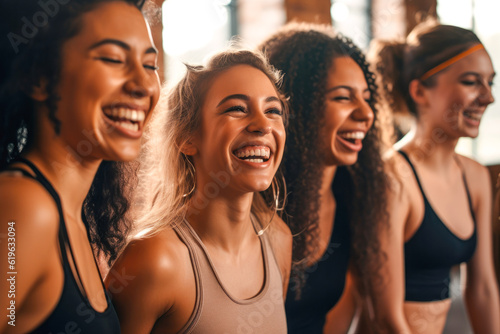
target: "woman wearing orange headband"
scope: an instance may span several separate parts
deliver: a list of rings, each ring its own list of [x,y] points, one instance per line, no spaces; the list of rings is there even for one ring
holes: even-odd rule
[[[385,280],[376,297],[365,306],[359,331],[368,334],[367,321],[375,321],[369,328],[382,333],[442,333],[450,306],[450,269],[455,265],[466,263],[466,279],[464,297],[474,333],[500,333],[500,319],[499,294],[493,266],[491,232],[491,184],[487,169],[475,161],[454,152],[459,137],[477,137],[482,116],[487,106],[494,101],[491,86],[495,74],[490,57],[475,34],[469,30],[428,22],[419,25],[410,33],[405,43],[377,42],[372,45],[373,62],[381,76],[383,90],[380,94],[388,107],[394,112],[407,110],[416,117],[416,126],[397,145],[388,160],[394,171],[389,193],[390,228],[379,236],[386,259],[382,270]]]

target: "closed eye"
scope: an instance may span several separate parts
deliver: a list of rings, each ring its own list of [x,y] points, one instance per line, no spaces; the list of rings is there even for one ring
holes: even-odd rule
[[[347,101],[351,99],[347,96],[337,96],[335,97],[331,100],[338,101]]]
[[[478,82],[476,81],[466,80],[462,80],[461,83],[468,86],[472,86],[476,84]]]
[[[281,115],[279,116],[283,115],[283,111],[281,109],[277,108],[272,108],[268,110],[267,109],[267,113],[275,114],[277,115]]]
[[[245,113],[246,111],[245,107],[238,105],[234,106],[232,106],[226,109],[225,112],[241,112]]]
[[[144,68],[147,69],[155,71],[159,69],[159,67],[158,66],[150,65],[143,65]]]
[[[121,64],[124,62],[118,59],[111,58],[105,57],[98,57],[100,58],[96,58],[104,62],[116,64]]]

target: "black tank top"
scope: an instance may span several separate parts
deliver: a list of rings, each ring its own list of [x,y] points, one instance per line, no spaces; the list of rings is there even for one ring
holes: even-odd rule
[[[297,301],[293,281],[291,280],[289,284],[285,305],[289,334],[297,333],[318,334],[322,334],[327,314],[336,304],[339,300],[343,292],[344,288],[349,259],[350,241],[350,233],[348,209],[341,200],[336,198],[337,204],[334,221],[334,225],[328,246],[325,252],[318,262],[305,269],[306,282],[301,291],[301,298]]]
[[[413,171],[424,201],[424,216],[420,226],[414,234],[404,245],[405,257],[405,269],[406,301],[430,301],[443,300],[449,298],[450,271],[452,266],[469,261],[474,254],[477,240],[476,233],[476,221],[464,172],[462,176],[468,199],[469,207],[474,224],[474,231],[471,237],[465,240],[458,237],[450,231],[434,211],[426,197],[415,169],[408,156],[403,151],[398,152],[406,159]]]
[[[27,165],[34,172],[34,176],[20,168],[8,168],[7,170],[19,171],[24,175],[38,181],[49,193],[53,198],[57,206],[60,218],[59,225],[59,243],[62,260],[62,264],[64,275],[64,280],[63,289],[59,300],[52,312],[32,333],[46,334],[50,333],[54,334],[59,333],[87,333],[120,334],[120,327],[118,317],[109,297],[106,292],[106,298],[108,306],[104,312],[95,311],[86,297],[81,291],[77,282],[83,287],[78,269],[75,267],[77,278],[73,274],[68,258],[68,252],[72,258],[72,263],[76,263],[69,240],[66,228],[60,199],[57,193],[50,183],[36,167],[33,163],[25,159],[19,158],[18,161]]]

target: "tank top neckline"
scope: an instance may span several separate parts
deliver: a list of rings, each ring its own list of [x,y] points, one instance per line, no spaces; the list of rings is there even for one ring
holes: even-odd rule
[[[259,292],[255,295],[247,299],[241,299],[234,296],[226,287],[222,281],[208,252],[206,248],[201,239],[193,228],[185,217],[183,220],[184,225],[199,246],[202,251],[206,257],[209,265],[219,285],[224,292],[227,297],[232,301],[238,304],[245,305],[254,303],[259,300],[265,296],[269,287],[269,255],[265,246],[266,232],[258,237],[260,242],[260,246],[263,259],[264,267],[264,281]]]
[[[65,224],[63,213],[61,200],[56,190],[34,163],[25,158],[19,157],[13,162],[19,162],[28,166],[33,172],[35,176],[29,173],[25,169],[19,168],[10,168],[6,170],[20,171],[23,175],[37,180],[44,186],[56,203],[60,217],[59,232],[59,241],[62,259],[63,271],[65,266],[64,263],[68,264],[69,275],[80,296],[88,308],[100,315],[104,315],[111,310],[111,301],[104,285],[100,271],[94,256],[92,254],[97,271],[100,279],[107,305],[103,311],[96,310],[92,305],[86,294],[80,289],[84,289],[83,281],[81,279],[80,271],[77,266],[68,233]],[[75,272],[71,269],[66,248],[67,248],[72,259]],[[57,303],[56,302],[54,310],[60,302],[62,296],[64,291],[65,282],[63,280],[63,287]],[[87,238],[90,244],[90,236],[87,228]],[[75,273],[80,281],[80,283],[78,283]]]
[[[473,231],[469,238],[462,238],[456,235],[449,227],[433,208],[427,197],[425,193],[417,172],[409,157],[405,151],[399,150],[398,152],[403,156],[410,166],[413,172],[418,185],[422,195],[424,203],[424,217],[425,215],[425,208],[428,207],[435,216],[436,216],[440,223],[445,229],[448,233],[458,240],[462,242],[467,242],[473,239],[476,233],[476,220],[474,212],[472,208],[472,204],[470,195],[464,172],[462,171],[462,177],[469,205],[469,209],[473,223]],[[404,243],[409,243],[415,236],[422,226],[422,222],[409,239]]]

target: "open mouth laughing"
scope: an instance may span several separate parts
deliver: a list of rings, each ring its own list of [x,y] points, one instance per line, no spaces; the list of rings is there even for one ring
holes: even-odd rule
[[[114,128],[128,130],[124,132],[131,133],[129,132],[136,133],[142,130],[146,116],[146,112],[144,110],[128,106],[116,106],[114,107],[103,108],[103,112],[106,117],[112,124]]]
[[[253,146],[249,145],[238,149],[233,152],[233,153],[238,159],[250,162],[257,163],[261,163],[266,162],[269,160],[271,153],[271,149],[266,146]]]

